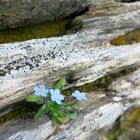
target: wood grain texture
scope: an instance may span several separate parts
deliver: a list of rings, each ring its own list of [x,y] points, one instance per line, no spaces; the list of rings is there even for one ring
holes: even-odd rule
[[[110,40],[120,35],[128,32],[140,26],[140,3],[137,3],[130,5],[136,9],[135,10],[127,13],[122,10],[121,14],[116,14],[109,16],[93,17],[93,16],[86,18],[82,20],[83,28],[77,33],[60,37],[46,39],[32,40],[24,42],[19,43],[1,44],[0,47],[0,109],[23,99],[28,94],[33,91],[33,86],[42,83],[44,80],[49,87],[58,79],[62,76],[65,76],[73,81],[69,86],[77,86],[82,85],[86,83],[92,82],[110,73],[113,73],[129,67],[139,66],[140,62],[140,43],[130,45],[122,46],[114,46],[110,44]],[[130,7],[131,6],[123,4],[124,8]],[[116,9],[116,13],[120,11]]]

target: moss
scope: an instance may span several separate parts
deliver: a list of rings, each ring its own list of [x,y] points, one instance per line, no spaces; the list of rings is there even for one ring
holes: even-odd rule
[[[64,91],[64,95],[65,93],[66,95],[71,93],[75,90],[79,90],[85,92],[89,92],[95,90],[102,89],[106,91],[108,91],[108,85],[112,84],[110,83],[112,82],[119,77],[126,75],[136,70],[136,68],[127,68],[127,69],[119,71],[120,72],[110,74],[99,79],[93,82],[89,83],[86,84],[78,87],[73,87],[68,89]],[[69,79],[68,80],[68,81],[73,82],[74,82],[73,80]]]
[[[136,108],[132,108],[128,110],[121,116],[116,120],[115,125],[114,124],[112,131],[111,129],[107,135],[108,139],[111,140],[117,140],[118,137],[122,135],[126,132],[132,129],[133,131],[134,132],[134,128],[135,130],[135,131],[139,131],[140,127],[139,129],[140,125],[140,107],[134,107]],[[135,135],[136,133],[133,133]]]
[[[28,103],[24,101],[23,101],[19,103],[17,103],[13,106],[15,106],[15,109],[14,110],[9,112],[5,114],[0,117],[0,123],[2,123],[16,118],[21,117],[25,118],[25,116],[27,117],[31,117],[33,118],[35,113],[39,107],[37,104],[33,103]]]
[[[66,26],[71,20],[72,19],[68,19],[66,20],[62,20],[51,23],[45,23],[37,25],[30,26],[26,27],[11,29],[2,31],[0,31],[0,44],[3,43],[15,42],[28,40],[33,39],[45,38],[49,37],[62,35],[66,34],[66,28],[67,30]]]
[[[140,126],[140,108],[136,107],[138,108],[136,108],[132,110],[130,110],[128,115],[125,115],[123,120],[125,120],[125,122],[123,124],[122,128],[123,130],[127,130],[129,128],[134,126],[132,125],[136,125]]]
[[[137,30],[134,30],[126,34],[119,36],[111,41],[111,44],[116,45],[126,45],[140,42],[140,29],[135,29]]]
[[[26,108],[20,108],[22,109],[17,109],[11,112],[7,113],[7,114],[2,116],[0,119],[0,123],[10,120],[11,120],[15,118],[21,114],[25,112],[26,112]]]

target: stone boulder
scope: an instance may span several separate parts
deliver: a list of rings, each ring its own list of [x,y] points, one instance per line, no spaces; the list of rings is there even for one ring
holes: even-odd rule
[[[24,26],[41,23],[44,22],[53,21],[58,19],[62,19],[67,17],[71,15],[72,14],[82,11],[86,6],[87,8],[87,0],[0,0],[0,29],[13,28]]]
[[[88,11],[81,16],[76,17],[72,23],[75,23],[75,27],[73,24],[73,29],[77,29],[80,23],[81,28],[75,33],[58,37],[38,39],[31,40],[6,44],[0,44],[0,126],[0,139],[3,140],[135,140],[139,140],[140,136],[140,63],[140,43],[139,39],[140,27],[140,2],[128,3],[117,2],[113,0],[93,0],[93,2],[90,6]],[[52,121],[46,116],[36,123],[33,119],[34,113],[33,108],[23,101],[25,97],[33,91],[33,87],[43,83],[50,87],[62,76],[66,77],[69,83],[65,88],[75,88],[87,93],[87,100],[81,103],[81,108],[76,119],[72,121],[67,121],[61,125],[52,125]],[[27,112],[24,108],[29,109]]]

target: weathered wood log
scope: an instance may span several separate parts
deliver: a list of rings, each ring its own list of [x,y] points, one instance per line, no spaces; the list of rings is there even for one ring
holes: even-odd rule
[[[116,72],[129,67],[139,66],[140,62],[140,45],[139,43],[131,45],[121,46],[114,46],[110,44],[110,40],[116,37],[121,34],[131,31],[139,26],[140,20],[140,3],[136,3],[131,6],[136,8],[133,12],[127,13],[122,11],[122,13],[118,15],[117,12],[121,13],[116,10],[116,14],[109,16],[93,17],[84,20],[83,29],[76,34],[68,35],[61,37],[45,39],[33,40],[28,41],[19,43],[3,44],[0,45],[0,109],[23,99],[28,94],[33,91],[33,86],[45,81],[49,87],[51,85],[62,76],[65,76],[71,80],[70,86],[77,86],[82,85],[89,82],[92,82],[110,73]],[[124,5],[124,8],[130,7],[130,5]]]

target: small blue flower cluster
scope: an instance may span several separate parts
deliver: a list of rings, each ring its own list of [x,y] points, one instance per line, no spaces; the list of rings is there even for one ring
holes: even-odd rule
[[[51,95],[51,99],[52,101],[58,103],[56,104],[61,104],[65,97],[65,96],[61,94],[59,89],[48,89],[44,86],[46,85],[42,85],[38,87],[34,87],[34,92],[35,90],[34,95],[38,96],[47,97],[49,93]],[[76,91],[72,93],[73,98],[74,97],[79,101],[86,100],[86,94],[84,93],[79,92],[81,91],[76,90]]]

